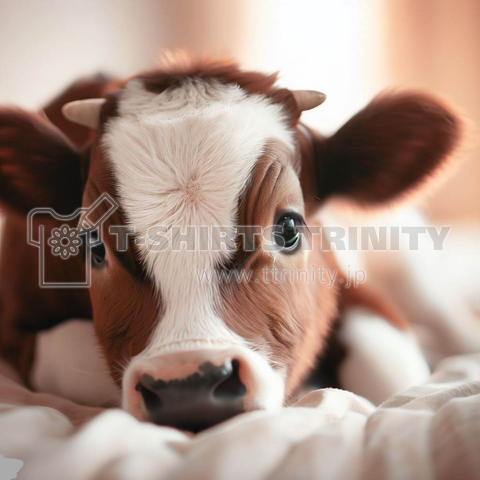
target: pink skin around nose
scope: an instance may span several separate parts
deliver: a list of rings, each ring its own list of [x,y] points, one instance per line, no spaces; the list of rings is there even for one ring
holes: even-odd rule
[[[237,362],[239,379],[246,389],[246,394],[243,400],[245,411],[260,409],[270,409],[279,408],[283,402],[283,378],[279,372],[275,372],[259,354],[243,347],[234,347],[221,349],[206,349],[191,351],[181,351],[150,357],[139,356],[135,358],[125,372],[123,386],[123,408],[141,421],[149,418],[141,395],[136,388],[143,376],[147,375],[156,380],[167,382],[174,380],[183,380],[199,371],[200,366],[206,363],[219,367],[230,362]]]

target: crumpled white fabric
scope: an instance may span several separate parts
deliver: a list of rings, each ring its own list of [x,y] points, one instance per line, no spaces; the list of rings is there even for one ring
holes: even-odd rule
[[[363,398],[342,390],[326,389],[311,392],[291,407],[275,412],[253,412],[239,416],[195,436],[173,429],[139,422],[121,410],[113,409],[100,414],[78,429],[57,409],[22,405],[22,395],[4,394],[4,384],[12,380],[0,376],[0,448],[0,454],[25,462],[17,479],[81,480],[226,479],[310,479],[314,478],[343,479],[480,479],[480,354],[452,357],[443,361],[427,384],[414,387],[389,399],[377,408]]]

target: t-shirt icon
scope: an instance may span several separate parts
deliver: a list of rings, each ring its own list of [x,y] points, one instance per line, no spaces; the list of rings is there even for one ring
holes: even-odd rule
[[[91,262],[87,261],[91,248],[102,242],[102,225],[114,212],[118,208],[118,204],[105,192],[89,207],[80,208],[70,215],[61,215],[50,208],[37,208],[31,211],[27,218],[27,242],[39,249],[39,287],[44,288],[88,288],[91,284]],[[58,258],[66,263],[62,273],[58,268]],[[72,272],[73,277],[65,281],[65,271]],[[78,268],[80,262],[83,268]],[[103,212],[101,216],[97,214]]]
[[[0,454],[0,480],[12,480],[17,478],[17,475],[21,468],[24,466],[24,461],[12,458],[7,458]]]

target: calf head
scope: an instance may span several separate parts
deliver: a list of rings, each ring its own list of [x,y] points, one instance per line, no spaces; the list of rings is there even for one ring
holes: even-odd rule
[[[436,100],[423,95],[404,93],[379,97],[327,139],[299,124],[300,111],[319,105],[325,96],[314,92],[294,92],[274,86],[276,77],[242,71],[234,64],[203,62],[185,67],[176,66],[132,78],[105,98],[73,102],[64,107],[66,117],[97,132],[84,160],[52,126],[25,113],[2,112],[0,169],[1,199],[6,204],[25,211],[36,206],[52,206],[62,211],[75,200],[82,170],[83,206],[91,205],[103,191],[115,198],[120,207],[104,224],[103,243],[92,250],[93,278],[90,292],[95,330],[114,379],[123,385],[123,406],[137,417],[196,431],[245,410],[281,407],[314,364],[336,312],[339,285],[294,275],[301,270],[336,269],[331,253],[321,249],[306,226],[316,225],[315,214],[324,201],[338,195],[367,206],[382,205],[418,188],[438,169],[459,139],[458,120]],[[212,232],[220,228],[220,245]],[[118,240],[123,234],[123,248]]]

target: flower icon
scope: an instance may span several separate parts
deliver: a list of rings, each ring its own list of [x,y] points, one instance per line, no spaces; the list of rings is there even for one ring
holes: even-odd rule
[[[58,228],[52,229],[52,235],[48,240],[48,244],[52,250],[52,254],[60,257],[65,260],[72,256],[78,255],[81,242],[77,229],[71,228],[65,224]]]

